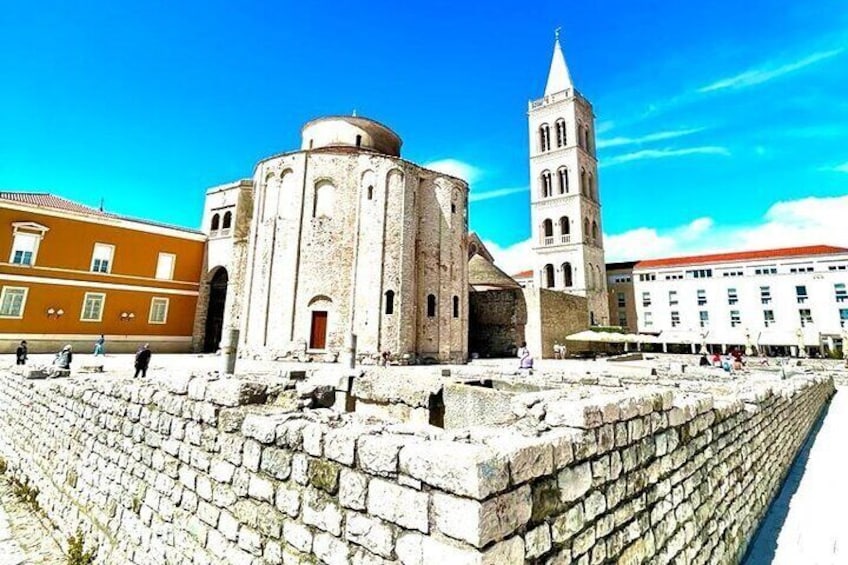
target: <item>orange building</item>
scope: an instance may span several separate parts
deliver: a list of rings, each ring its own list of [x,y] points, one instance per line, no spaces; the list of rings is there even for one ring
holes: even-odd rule
[[[201,277],[203,272],[206,237],[203,232],[110,214],[45,193],[0,192],[0,351],[11,352],[22,339],[27,340],[31,352],[55,351],[66,343],[73,344],[76,351],[92,352],[95,340],[102,334],[106,337],[106,353],[133,351],[141,344],[149,342],[155,351],[185,352],[193,350],[192,336]]]

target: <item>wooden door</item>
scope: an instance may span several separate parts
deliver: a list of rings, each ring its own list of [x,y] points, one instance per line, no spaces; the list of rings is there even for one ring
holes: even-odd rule
[[[325,349],[326,343],[327,319],[327,311],[312,311],[312,320],[310,340],[310,349]]]

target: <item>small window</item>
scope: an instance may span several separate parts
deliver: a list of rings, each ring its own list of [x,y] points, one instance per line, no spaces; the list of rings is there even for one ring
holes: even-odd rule
[[[149,324],[165,324],[167,320],[167,316],[169,303],[169,298],[153,297],[151,300],[149,319]]]
[[[738,297],[737,290],[734,288],[729,288],[727,292],[728,292],[728,304],[731,305],[736,305],[738,302]]]
[[[736,327],[740,325],[741,323],[741,319],[740,312],[737,310],[731,310],[730,313],[731,326]]]
[[[84,299],[80,321],[98,322],[102,321],[105,298],[105,294],[101,293],[86,293]]]
[[[395,294],[393,290],[389,290],[385,292],[385,314],[389,315],[393,314],[394,306],[394,300]]]
[[[764,326],[769,327],[775,323],[775,318],[773,310],[763,310]]]
[[[355,144],[357,148],[361,147],[362,140],[362,136],[361,135],[357,135],[356,137]]]
[[[32,234],[24,234],[20,233],[15,235],[11,259],[10,263],[21,265],[32,265],[34,261],[35,250],[37,245],[38,237]]]
[[[802,327],[813,324],[813,319],[811,314],[811,310],[807,309],[800,309],[799,312],[800,323]]]
[[[171,280],[173,279],[176,256],[175,254],[159,252],[157,266],[155,276],[156,279],[165,280]]]
[[[842,328],[848,327],[848,309],[840,309],[839,312],[840,320],[840,324]],[[848,346],[848,344],[843,343],[843,348]]]
[[[761,303],[765,305],[770,304],[772,299],[769,286],[761,286],[760,289],[761,299]]]
[[[543,270],[544,281],[545,283],[545,288],[554,288],[555,284],[554,273],[554,266],[551,264],[546,264]]]
[[[671,311],[671,326],[674,327],[678,327],[680,324],[680,316],[678,311]]]
[[[573,287],[573,272],[571,264],[569,262],[565,262],[562,266],[563,278],[565,287]]]
[[[677,291],[673,290],[669,290],[669,305],[677,305],[678,303],[678,295]]]
[[[213,215],[211,222],[211,227],[210,225],[211,232],[215,232],[219,229],[220,225],[220,215],[216,213],[216,214]]]
[[[699,311],[699,315],[700,327],[704,328],[709,326],[709,315],[708,311]]]
[[[368,186],[367,189],[367,198],[368,200],[372,200],[373,198],[373,186]]]
[[[432,294],[427,295],[427,317],[436,317],[436,297]]]
[[[232,211],[228,211],[224,214],[221,228],[225,230],[230,228],[232,223]]]
[[[653,325],[652,314],[651,312],[645,312],[644,315],[644,322],[645,326],[651,326]]]
[[[115,246],[109,244],[95,243],[92,259],[91,268],[91,272],[110,273],[111,269]]]
[[[622,327],[627,327],[628,323],[627,322],[627,318],[626,313],[620,312],[619,311],[618,318],[618,325]]]
[[[707,304],[706,290],[704,289],[698,289],[697,292],[697,302],[698,306],[703,306]]]
[[[26,300],[28,289],[24,287],[10,287],[4,286],[0,295],[0,318],[14,318],[19,319],[23,317],[24,308]]]
[[[451,205],[451,213],[454,214],[456,213],[456,204],[452,202]]]
[[[797,303],[801,304],[806,302],[808,298],[806,286],[804,285],[796,286],[796,291]]]
[[[618,292],[617,295],[617,303],[618,307],[622,308],[626,306],[626,297],[624,292]]]
[[[643,292],[642,295],[642,301],[643,307],[649,307],[651,304],[651,297],[649,292]]]
[[[459,298],[458,296],[453,296],[453,317],[455,318],[459,318],[459,311],[460,307]]]
[[[836,302],[844,302],[848,301],[848,293],[845,283],[835,283],[834,286],[835,298]]]

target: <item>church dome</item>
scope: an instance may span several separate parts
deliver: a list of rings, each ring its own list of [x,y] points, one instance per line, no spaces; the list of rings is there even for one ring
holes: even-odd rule
[[[313,120],[304,125],[302,129],[302,150],[326,148],[352,148],[399,157],[402,141],[399,136],[386,126],[370,119],[353,116],[330,116]]]

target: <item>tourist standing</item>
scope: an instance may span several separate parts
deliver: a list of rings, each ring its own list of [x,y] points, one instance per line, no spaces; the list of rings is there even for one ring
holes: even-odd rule
[[[95,343],[94,356],[99,356],[97,355],[105,356],[105,337],[101,334],[99,338]]]
[[[522,342],[521,346],[518,351],[518,355],[520,362],[519,369],[533,369],[533,359],[531,355],[527,346],[526,342]]]
[[[49,376],[56,376],[60,370],[66,370],[70,371],[72,360],[72,346],[67,343],[59,353],[57,353],[52,366],[49,372]]]
[[[28,351],[27,342],[24,340],[22,340],[16,350],[16,365],[22,365],[26,364],[27,359],[28,355]]]
[[[138,378],[140,373],[141,378],[145,378],[152,353],[149,348],[149,344],[145,344],[144,346],[139,348],[135,356],[135,373],[134,378]]]

